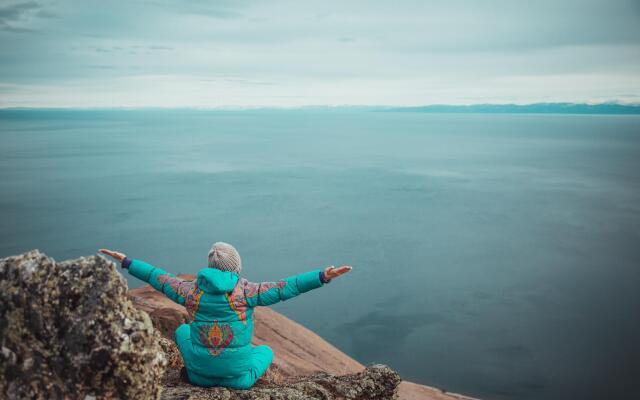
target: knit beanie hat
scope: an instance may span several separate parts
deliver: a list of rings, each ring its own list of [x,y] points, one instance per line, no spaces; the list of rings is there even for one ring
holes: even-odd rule
[[[232,245],[222,242],[217,242],[212,245],[208,255],[208,267],[218,269],[222,271],[228,271],[238,273],[241,271],[241,261],[240,256],[236,249]]]

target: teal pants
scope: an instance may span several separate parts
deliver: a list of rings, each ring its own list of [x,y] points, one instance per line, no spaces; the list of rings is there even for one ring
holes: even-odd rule
[[[273,359],[273,351],[269,346],[257,346],[252,348],[252,360],[251,367],[243,374],[236,377],[228,378],[216,378],[204,376],[185,365],[190,382],[195,385],[205,387],[219,386],[234,389],[246,390],[251,388],[255,383],[266,371],[270,365]],[[176,331],[175,338],[178,349],[183,353],[183,349],[192,346],[189,325],[183,323]]]

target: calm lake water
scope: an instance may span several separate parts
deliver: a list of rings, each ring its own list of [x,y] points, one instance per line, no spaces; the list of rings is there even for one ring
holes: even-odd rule
[[[38,248],[59,260],[91,254],[101,247],[117,249],[173,272],[194,272],[205,266],[208,249],[215,240],[235,244],[242,256],[245,276],[251,280],[272,280],[332,264],[352,264],[355,271],[323,288],[277,306],[277,310],[307,326],[362,363],[381,362],[396,368],[406,379],[488,399],[556,399],[615,398],[604,394],[637,389],[640,363],[640,116],[449,114],[394,113],[353,110],[236,111],[0,111],[0,257]],[[134,278],[127,278],[132,288],[141,284]]]

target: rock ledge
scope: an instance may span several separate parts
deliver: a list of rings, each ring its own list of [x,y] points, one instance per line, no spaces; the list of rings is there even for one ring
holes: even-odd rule
[[[395,398],[398,386],[401,380],[398,374],[387,366],[381,365],[371,365],[360,373],[338,376],[320,373],[311,376],[292,378],[278,384],[271,383],[267,381],[259,382],[251,390],[245,391],[230,390],[225,388],[200,388],[192,386],[181,380],[179,373],[169,372],[165,384],[165,388],[161,395],[163,400],[187,399],[192,400],[225,400],[229,399],[246,400],[252,399],[277,400],[310,400],[314,399],[333,400],[383,400]]]

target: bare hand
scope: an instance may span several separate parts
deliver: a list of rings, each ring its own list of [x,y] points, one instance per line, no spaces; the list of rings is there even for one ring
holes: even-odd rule
[[[326,268],[324,271],[326,278],[331,279],[338,277],[352,270],[351,266],[344,265],[346,266],[335,267],[331,266]]]
[[[122,262],[126,256],[125,254],[120,252],[114,251],[107,249],[100,249],[99,252],[109,256],[113,258],[119,262]]]

